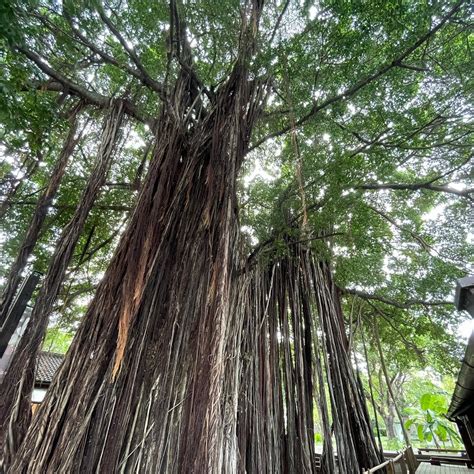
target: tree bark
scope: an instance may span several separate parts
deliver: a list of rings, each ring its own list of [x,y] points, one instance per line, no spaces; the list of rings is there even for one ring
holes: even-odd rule
[[[70,157],[78,140],[74,138],[77,128],[77,118],[75,114],[71,120],[70,128],[57,161],[50,177],[48,186],[38,200],[26,234],[22,242],[17,256],[6,278],[7,282],[2,294],[0,301],[0,327],[7,318],[8,312],[21,280],[21,273],[25,269],[28,258],[32,253],[42,230],[44,222],[47,216],[48,208],[56,195]]]
[[[114,104],[105,120],[97,160],[81,199],[72,218],[63,230],[59,239],[45,278],[37,298],[26,329],[12,357],[0,389],[0,439],[2,446],[2,461],[1,466],[5,471],[11,463],[30,422],[31,416],[30,399],[34,381],[36,358],[46,331],[50,313],[61,287],[68,266],[88,215],[106,179],[112,160],[114,150],[123,116],[122,103]]]

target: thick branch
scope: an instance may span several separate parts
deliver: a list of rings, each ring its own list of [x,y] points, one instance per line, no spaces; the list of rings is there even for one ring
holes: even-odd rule
[[[62,92],[68,93],[82,99],[86,103],[97,106],[101,108],[105,108],[109,106],[111,98],[90,90],[81,85],[76,83],[51,67],[47,63],[42,57],[35,52],[29,50],[17,45],[16,49],[37,65],[39,69],[54,80],[46,90],[60,91],[62,87]],[[124,112],[141,122],[147,124],[153,129],[155,120],[143,115],[133,103],[128,100],[123,99]]]
[[[382,303],[396,307],[400,309],[408,309],[414,306],[426,306],[424,307],[437,306],[452,305],[455,303],[448,301],[428,301],[413,299],[406,300],[405,302],[401,302],[394,300],[386,298],[382,296],[372,294],[356,289],[346,288],[341,290],[343,293],[355,295],[363,299],[368,300],[372,300],[382,302]]]
[[[128,44],[124,37],[107,16],[101,5],[99,6],[98,11],[100,17],[103,22],[117,39],[125,50],[132,61],[135,65],[139,72],[135,71],[131,68],[126,68],[129,72],[140,79],[146,85],[155,91],[164,99],[165,97],[165,91],[162,85],[153,79],[145,68],[135,52]],[[95,47],[97,53],[105,59],[98,51]]]
[[[164,88],[161,84],[154,80],[145,72],[139,69],[135,69],[127,64],[123,64],[121,63],[111,55],[99,48],[75,27],[72,21],[70,21],[71,29],[82,44],[88,48],[94,53],[98,55],[103,61],[123,70],[139,80],[146,86],[158,93],[161,99],[166,100],[166,96]]]
[[[436,185],[426,182],[424,183],[414,183],[410,184],[406,183],[382,183],[366,184],[354,186],[354,189],[369,190],[404,190],[415,191],[423,189],[451,194],[466,198],[472,201],[473,199],[472,195],[474,192],[474,188],[470,188],[462,190],[456,189],[451,187],[447,184]]]

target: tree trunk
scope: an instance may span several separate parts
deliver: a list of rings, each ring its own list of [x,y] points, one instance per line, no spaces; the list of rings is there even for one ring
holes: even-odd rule
[[[230,303],[236,229],[236,181],[264,90],[255,82],[248,82],[249,39],[256,31],[261,4],[255,0],[242,41],[240,56],[228,80],[215,94],[211,108],[204,114],[195,108],[199,92],[187,57],[180,57],[185,66],[171,96],[174,104],[165,104],[158,124],[154,156],[135,211],[65,360],[34,420],[10,472],[129,472],[235,472],[237,457],[235,438],[226,437],[235,430],[236,385],[232,382],[238,360],[224,350],[236,346]]]
[[[383,351],[381,346],[379,334],[377,321],[374,319],[373,323],[375,340],[378,351],[379,357],[387,388],[392,402],[389,406],[389,409],[393,408],[399,420],[401,427],[404,439],[406,446],[410,446],[410,440],[409,435],[405,427],[402,415],[399,409],[396,398],[393,391],[392,386],[385,362]]]
[[[387,433],[387,437],[391,439],[393,439],[397,438],[397,435],[396,435],[394,423],[395,419],[395,415],[391,412],[390,414],[384,417],[384,422],[386,427]]]
[[[51,175],[48,186],[38,200],[26,234],[21,245],[17,256],[6,278],[7,282],[0,299],[0,326],[6,321],[11,304],[21,281],[21,273],[25,269],[28,258],[33,251],[42,230],[49,206],[56,195],[70,157],[77,142],[74,138],[77,128],[77,119],[75,113],[71,120],[70,128],[57,161]]]
[[[14,353],[0,389],[0,438],[2,442],[3,469],[8,468],[25,433],[31,418],[30,398],[34,383],[36,358],[46,331],[49,317],[63,281],[68,266],[88,215],[105,181],[111,162],[123,115],[122,105],[119,101],[111,110],[105,121],[97,161],[74,215],[64,229],[59,239],[44,281],[37,298],[27,327]]]
[[[24,171],[24,176],[20,179],[9,177],[5,178],[0,184],[1,192],[3,199],[0,204],[0,221],[5,216],[12,203],[12,201],[21,188],[23,182],[31,177],[37,169],[39,164],[39,158],[36,160],[31,160],[31,156],[27,156],[20,167],[20,172]]]

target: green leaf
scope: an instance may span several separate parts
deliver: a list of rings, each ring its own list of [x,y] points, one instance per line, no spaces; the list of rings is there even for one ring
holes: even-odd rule
[[[422,441],[425,439],[424,429],[424,426],[422,424],[418,424],[417,427],[417,432],[418,438],[421,442]]]

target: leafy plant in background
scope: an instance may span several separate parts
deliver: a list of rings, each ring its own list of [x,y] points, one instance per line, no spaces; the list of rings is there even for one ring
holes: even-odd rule
[[[450,421],[446,419],[447,405],[447,394],[439,392],[437,393],[426,393],[421,396],[419,406],[420,407],[407,409],[411,416],[408,420],[405,425],[408,431],[411,427],[416,427],[418,438],[420,442],[425,442],[428,444],[434,443],[437,448],[441,448],[440,441],[445,448],[448,441],[452,447],[457,447],[461,443],[461,439]]]

